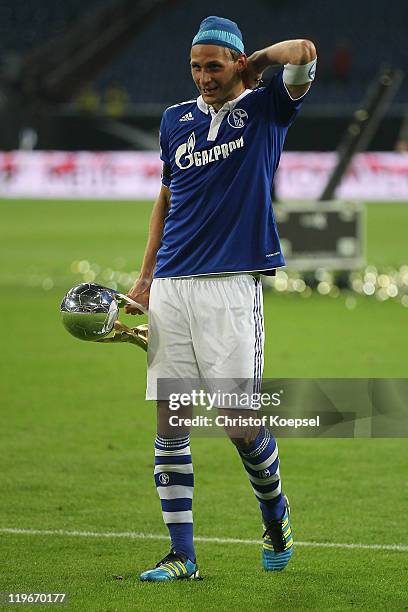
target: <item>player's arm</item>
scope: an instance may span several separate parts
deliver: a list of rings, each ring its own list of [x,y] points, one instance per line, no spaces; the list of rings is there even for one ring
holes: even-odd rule
[[[166,185],[162,184],[159,195],[154,205],[150,221],[149,230],[149,235],[145,251],[142,265],[139,277],[132,288],[128,293],[129,297],[136,301],[146,308],[148,308],[150,289],[153,278],[154,269],[156,264],[156,258],[162,239],[165,219],[168,213],[170,206],[170,189]],[[130,306],[126,306],[125,311],[131,314],[140,314],[140,311]]]
[[[312,41],[303,39],[297,39],[280,42],[258,51],[255,51],[252,55],[248,57],[248,63],[244,76],[247,86],[253,88],[261,78],[266,68],[272,65],[280,64],[285,66],[283,78],[288,91],[290,95],[293,99],[299,98],[307,92],[314,77],[315,66],[317,55],[315,46]]]

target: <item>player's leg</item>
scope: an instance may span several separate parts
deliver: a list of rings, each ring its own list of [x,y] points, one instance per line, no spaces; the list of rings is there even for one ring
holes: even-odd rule
[[[196,301],[194,310],[199,313],[201,326],[193,336],[200,370],[206,379],[245,379],[253,382],[252,388],[255,393],[259,392],[263,368],[264,334],[262,287],[260,280],[248,275],[242,275],[195,282],[199,285],[195,293]],[[292,553],[293,541],[290,526],[286,501],[282,493],[279,468],[278,446],[272,434],[264,427],[245,427],[240,431],[227,427],[227,432],[237,448],[251,485],[260,506],[265,530],[263,561],[266,570],[279,570],[286,566]],[[238,415],[232,409],[223,414]],[[256,415],[256,411],[244,411],[246,416],[250,414]],[[206,304],[205,312],[199,305]]]
[[[235,430],[231,432],[227,427],[227,432],[238,451],[261,510],[264,527],[262,556],[264,568],[269,571],[281,571],[286,567],[293,553],[293,536],[290,523],[290,511],[287,498],[282,494],[279,465],[278,445],[272,433],[264,427],[243,428],[242,433]],[[232,409],[226,412],[233,413]],[[249,411],[245,411],[247,417]]]
[[[174,416],[174,412],[170,410],[168,402],[159,400],[157,408],[157,434],[155,444],[155,466],[154,473],[157,490],[161,503],[163,519],[168,529],[171,540],[171,549],[184,555],[193,562],[195,562],[195,553],[193,541],[193,524],[192,505],[194,485],[194,478],[192,458],[190,448],[190,427],[182,425],[176,428],[169,424],[170,417]],[[192,411],[190,406],[186,407],[181,406],[177,411],[177,419],[191,418]]]
[[[142,581],[159,581],[198,577],[193,540],[193,525],[192,504],[194,484],[194,477],[188,426],[171,424],[170,417],[176,414],[181,423],[183,419],[191,415],[190,407],[179,407],[176,413],[170,409],[168,400],[160,397],[160,379],[182,379],[184,375],[193,378],[198,377],[188,324],[183,314],[183,305],[178,302],[178,293],[171,279],[163,279],[158,283],[154,281],[150,296],[149,311],[149,334],[147,399],[157,399],[157,433],[154,446],[155,461],[154,478],[161,505],[163,519],[169,531],[171,542],[171,550],[155,567],[142,573],[140,577]]]
[[[272,433],[265,426],[253,425],[227,425],[238,417],[245,423],[251,417],[255,418],[259,415],[255,410],[219,409],[219,414],[225,417],[226,424],[224,429],[230,439],[237,449],[249,478],[250,483],[259,503],[263,519],[265,524],[281,517],[285,509],[285,502],[281,489],[279,466],[278,445]]]

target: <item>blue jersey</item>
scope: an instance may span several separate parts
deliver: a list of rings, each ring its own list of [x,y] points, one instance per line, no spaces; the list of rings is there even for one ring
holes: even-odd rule
[[[171,204],[165,223],[161,245],[158,252],[154,278],[160,278],[257,271],[267,274],[285,264],[271,202],[271,186],[279,161],[287,131],[301,105],[301,99],[292,100],[284,84],[281,70],[266,87],[245,91],[236,99],[225,104],[217,113],[203,101],[202,97],[167,108],[162,117],[160,135],[161,157],[168,171],[164,172],[162,182],[170,188]]]

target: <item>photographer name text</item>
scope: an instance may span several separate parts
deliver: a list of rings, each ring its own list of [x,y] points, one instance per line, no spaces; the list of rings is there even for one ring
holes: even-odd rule
[[[181,417],[177,415],[171,415],[168,420],[171,427],[249,427],[264,426],[285,428],[307,428],[312,427],[317,429],[320,425],[320,416],[318,415],[312,418],[285,418],[278,415],[265,415],[258,417],[253,416],[243,417],[242,416],[232,417],[224,415],[219,415],[214,417],[199,415],[192,417]]]

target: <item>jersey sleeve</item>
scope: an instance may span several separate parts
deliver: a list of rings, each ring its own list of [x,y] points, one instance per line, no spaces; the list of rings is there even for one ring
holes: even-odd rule
[[[168,137],[166,117],[166,113],[164,113],[161,120],[160,129],[159,139],[160,147],[160,158],[163,162],[163,168],[161,180],[164,185],[168,187],[170,186],[171,178],[171,169]]]
[[[307,92],[300,97],[295,99],[292,98],[283,80],[283,67],[272,79],[262,92],[266,99],[265,101],[270,119],[280,125],[287,127],[291,125],[300,109]]]

